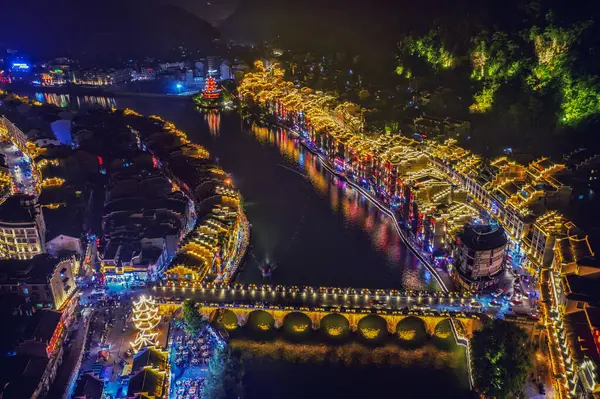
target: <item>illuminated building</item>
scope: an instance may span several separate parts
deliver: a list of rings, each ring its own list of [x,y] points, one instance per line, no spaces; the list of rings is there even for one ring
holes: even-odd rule
[[[168,377],[168,353],[156,347],[149,347],[134,355],[128,387],[128,397],[160,397],[164,394]]]
[[[58,68],[41,74],[41,82],[42,86],[61,86],[67,84],[67,74],[61,69]]]
[[[575,387],[579,381],[584,390],[590,394],[600,392],[599,377],[598,373],[600,338],[600,293],[597,289],[600,285],[600,264],[590,246],[586,236],[578,236],[570,230],[567,236],[556,239],[554,246],[554,257],[551,274],[551,309],[558,313],[551,321],[551,327],[558,333],[550,337],[560,349],[560,356],[569,375],[567,380],[570,387]]]
[[[132,70],[132,81],[151,81],[156,80],[156,72],[153,68],[147,67],[143,67],[138,71],[134,70],[133,72]]]
[[[27,138],[25,134],[15,125],[5,117],[3,115],[0,119],[0,135],[9,140],[20,150],[24,153],[28,155],[27,146]]]
[[[71,82],[74,84],[88,86],[119,86],[131,81],[131,69],[113,69],[106,71],[105,70],[89,69],[91,70],[75,71],[71,73]]]
[[[43,215],[36,197],[20,194],[9,197],[0,204],[0,258],[24,259],[28,259],[45,251],[45,225]]]
[[[0,199],[12,193],[13,187],[13,183],[11,175],[8,168],[3,168],[5,167],[0,166]]]
[[[158,313],[159,308],[153,297],[140,296],[138,301],[133,301],[133,313],[132,320],[135,327],[138,331],[135,341],[132,343],[132,347],[136,352],[145,347],[158,345],[158,332],[157,328],[160,321],[160,317]]]
[[[574,224],[555,211],[551,211],[543,215],[536,220],[531,229],[529,234],[523,240],[523,246],[528,256],[528,260],[532,262],[538,267],[550,267],[554,257],[554,244],[557,238],[564,237],[570,230],[575,228]]]
[[[457,246],[454,253],[455,262],[454,263],[456,271],[455,276],[458,283],[467,289],[474,289],[478,290],[495,284],[504,270],[507,239],[504,230],[500,227],[496,228],[486,225],[467,225],[462,233],[459,234],[457,240]]]
[[[74,255],[66,256],[59,258],[45,254],[40,254],[31,259],[23,260],[0,260],[0,292],[15,294],[25,298],[28,303],[45,307],[49,306],[60,310],[65,303],[74,293],[76,289],[75,279],[79,271],[80,261]]]
[[[223,197],[223,204],[217,204],[209,214],[205,215],[195,228],[182,243],[177,255],[166,272],[168,279],[182,283],[201,281],[208,273],[222,277],[227,264],[232,261],[237,252],[240,236],[244,231],[245,218],[239,209],[239,200],[233,198]],[[229,195],[235,193],[232,191]]]
[[[210,77],[207,77],[205,83],[205,87],[202,92],[203,97],[207,99],[218,99],[220,95],[220,89],[217,89],[216,83],[215,79],[212,76],[208,76]]]

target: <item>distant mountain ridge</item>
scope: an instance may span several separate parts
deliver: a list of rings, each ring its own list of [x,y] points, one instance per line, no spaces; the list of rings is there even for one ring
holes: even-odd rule
[[[40,58],[67,55],[91,60],[108,61],[114,57],[151,56],[168,57],[176,47],[182,45],[193,51],[198,50],[204,53],[210,50],[214,40],[220,38],[220,32],[206,21],[180,7],[169,5],[157,5],[157,0],[147,0],[141,7],[138,0],[105,0],[101,2],[76,0],[65,0],[52,3],[40,0],[31,0],[34,4],[26,2],[12,2],[10,12],[10,17],[0,25],[0,33],[6,37],[6,44]],[[22,29],[22,20],[28,20],[27,29]],[[31,9],[37,10],[32,14]]]

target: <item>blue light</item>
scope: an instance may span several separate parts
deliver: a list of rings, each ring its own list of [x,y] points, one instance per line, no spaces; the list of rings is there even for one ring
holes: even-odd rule
[[[182,84],[179,83],[175,86],[179,89],[181,89],[183,87]]]
[[[12,66],[13,69],[18,69],[27,70],[31,67],[28,64],[24,63],[13,63]]]

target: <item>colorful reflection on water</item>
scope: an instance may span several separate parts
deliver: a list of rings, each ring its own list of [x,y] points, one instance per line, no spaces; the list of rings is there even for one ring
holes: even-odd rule
[[[218,137],[221,123],[221,113],[217,110],[211,110],[204,113],[204,118],[208,125],[210,134],[214,137]]]
[[[78,108],[87,107],[100,107],[106,109],[118,108],[114,97],[95,96],[72,96],[68,94],[46,93],[36,92],[33,97],[38,101],[54,105],[61,108],[68,108],[71,106]]]
[[[302,146],[298,139],[288,134],[287,129],[263,127],[253,124],[250,131],[260,143],[275,146],[286,160],[293,164],[296,172],[304,176],[312,185],[320,196],[326,197],[334,214],[341,215],[347,228],[357,227],[369,235],[372,246],[379,252],[384,253],[391,268],[401,264],[404,269],[402,276],[403,287],[409,289],[423,289],[425,285],[432,289],[431,274],[416,261],[406,263],[407,248],[395,230],[392,220],[380,211],[359,192],[342,180],[333,175],[322,166],[319,158]]]

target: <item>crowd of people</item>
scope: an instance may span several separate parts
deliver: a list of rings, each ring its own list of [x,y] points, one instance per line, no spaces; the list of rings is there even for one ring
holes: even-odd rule
[[[200,398],[200,392],[204,382],[204,379],[185,378],[183,379],[177,380],[175,384],[176,396],[177,399],[193,399]]]
[[[209,348],[205,338],[204,337],[194,338],[184,335],[176,336],[175,343],[175,364],[179,367],[184,367],[189,365],[194,366],[199,366],[207,363],[210,356]]]

